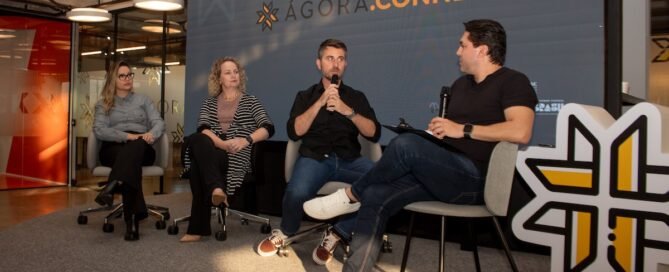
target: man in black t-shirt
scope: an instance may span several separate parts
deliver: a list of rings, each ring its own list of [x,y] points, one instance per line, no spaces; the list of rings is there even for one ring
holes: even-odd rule
[[[465,31],[460,40],[457,52],[461,71],[466,74],[455,81],[452,86],[447,118],[433,118],[426,128],[436,137],[443,140],[460,152],[440,147],[435,143],[412,133],[400,134],[388,145],[380,161],[348,190],[308,201],[304,205],[305,212],[314,218],[325,219],[356,210],[355,204],[360,204],[351,247],[351,256],[345,264],[344,271],[371,271],[380,250],[381,240],[388,218],[410,203],[418,201],[439,201],[462,204],[479,204],[483,202],[483,191],[488,162],[493,148],[498,141],[505,141],[524,144],[530,141],[534,117],[534,108],[538,100],[527,77],[521,73],[504,67],[506,48],[506,32],[499,23],[491,20],[474,20],[464,23]],[[339,201],[343,198],[350,201]]]
[[[282,204],[283,214],[280,229],[273,230],[271,235],[259,243],[256,249],[260,256],[272,256],[287,238],[297,233],[303,216],[303,203],[316,196],[319,189],[329,180],[334,180],[351,183],[358,179],[372,167],[372,162],[360,155],[361,147],[357,138],[359,134],[373,142],[377,142],[380,136],[380,127],[374,112],[363,93],[352,88],[341,81],[347,65],[347,48],[343,42],[329,38],[320,44],[316,64],[322,75],[318,83],[305,90],[298,93],[293,104],[287,124],[287,133],[292,141],[302,141],[292,175],[285,191]],[[349,241],[355,218],[354,214],[342,217],[332,228],[325,231],[322,241],[313,251],[312,258],[318,264],[323,265],[332,259],[332,253],[341,238]]]

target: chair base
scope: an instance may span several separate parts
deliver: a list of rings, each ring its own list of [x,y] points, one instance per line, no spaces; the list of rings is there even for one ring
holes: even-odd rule
[[[215,214],[221,229],[215,233],[216,240],[223,241],[227,239],[226,217],[230,214],[233,214],[239,217],[242,225],[248,225],[249,221],[252,222],[261,224],[260,232],[266,234],[271,232],[270,219],[225,207],[212,207],[212,214]],[[190,220],[190,215],[186,216],[174,219],[172,225],[169,226],[167,230],[169,235],[177,235],[179,231],[178,223],[186,222]]]
[[[496,231],[502,243],[506,255],[512,270],[512,271],[517,272],[518,269],[507,242],[500,225],[496,217],[492,216],[491,218],[494,223]],[[412,212],[409,224],[409,229],[407,233],[404,248],[402,261],[400,271],[405,271],[408,259],[408,255],[413,232],[415,212]],[[441,228],[439,250],[439,262],[438,271],[443,272],[444,270],[444,258],[445,228],[445,216],[441,216]],[[481,271],[477,247],[475,238],[473,252],[475,260],[475,266],[477,272]]]
[[[302,239],[304,237],[311,234],[316,233],[323,232],[332,226],[328,223],[319,223],[314,225],[298,231],[297,233],[291,236],[284,240],[282,245],[277,249],[277,255],[281,257],[285,257],[289,256],[289,248],[290,244],[295,243]],[[344,263],[350,255],[350,247],[347,241],[341,240],[341,242],[337,245],[342,247],[344,251],[343,259]]]
[[[110,213],[104,218],[103,229],[104,232],[113,232],[114,226],[110,221],[113,219],[120,218],[123,214],[123,203],[118,203],[111,206],[100,207],[96,208],[87,208],[86,210],[80,211],[77,220],[77,224],[84,225],[88,223],[88,218],[87,214],[92,213],[103,211],[110,211]],[[147,209],[149,214],[157,218],[158,220],[155,225],[157,229],[166,229],[166,220],[169,220],[170,216],[169,209],[165,207],[147,204]]]

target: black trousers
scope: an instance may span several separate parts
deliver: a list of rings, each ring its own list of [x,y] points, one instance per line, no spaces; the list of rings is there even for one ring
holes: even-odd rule
[[[124,183],[119,189],[122,195],[124,218],[126,221],[130,220],[132,214],[136,214],[138,218],[143,218],[148,215],[142,189],[142,166],[148,166],[153,165],[155,158],[155,150],[147,143],[143,139],[138,139],[121,143],[103,141],[100,150],[100,160],[102,165],[112,168],[108,181],[118,180]]]
[[[225,190],[228,164],[228,155],[226,151],[217,148],[209,137],[201,133],[196,133],[189,136],[188,145],[190,152],[191,163],[190,168],[190,184],[192,195],[191,215],[187,232],[189,234],[206,236],[211,234],[211,194],[216,187]],[[232,201],[229,196],[228,201]]]

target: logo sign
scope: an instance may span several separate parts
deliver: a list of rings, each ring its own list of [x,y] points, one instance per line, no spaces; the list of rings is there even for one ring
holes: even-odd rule
[[[512,222],[513,231],[519,239],[551,248],[551,271],[658,271],[658,263],[669,263],[669,108],[648,103],[642,103],[633,107],[618,120],[613,119],[603,108],[569,103],[558,113],[556,143],[556,148],[532,147],[519,153],[517,164],[518,171],[536,196],[516,214]]]
[[[271,31],[273,26],[280,21],[291,22],[335,16],[342,16],[352,14],[360,14],[374,12],[380,12],[403,9],[428,8],[441,5],[450,4],[463,1],[464,0],[362,0],[293,0],[289,1],[276,1],[283,6],[274,8],[274,2],[262,3],[261,9],[256,11],[257,17],[256,24],[262,25],[263,33],[267,28]]]
[[[278,20],[276,13],[277,13],[279,9],[273,8],[273,4],[271,1],[268,5],[264,3],[263,2],[262,9],[256,12],[258,16],[258,20],[257,20],[256,24],[261,24],[262,26],[262,31],[265,31],[268,27],[271,31],[273,23],[277,22]]]
[[[656,44],[662,51],[654,58],[652,62],[665,62],[669,61],[669,38],[653,38],[652,40],[654,44]]]

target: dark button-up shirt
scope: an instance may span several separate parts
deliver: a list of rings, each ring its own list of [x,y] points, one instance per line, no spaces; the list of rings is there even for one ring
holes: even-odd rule
[[[323,160],[332,153],[343,159],[354,159],[360,157],[360,145],[357,139],[359,132],[354,123],[349,119],[337,112],[331,112],[322,107],[315,118],[306,134],[300,137],[295,133],[295,118],[302,114],[318,100],[324,91],[324,85],[320,82],[297,94],[291,110],[289,119],[287,123],[287,132],[290,139],[296,141],[301,139],[302,141],[299,152],[303,156],[319,160]],[[343,84],[343,81],[339,88],[339,93],[341,100],[358,114],[373,121],[375,125],[375,131],[373,137],[364,137],[373,142],[377,142],[380,137],[380,125],[371,106],[363,93]]]

